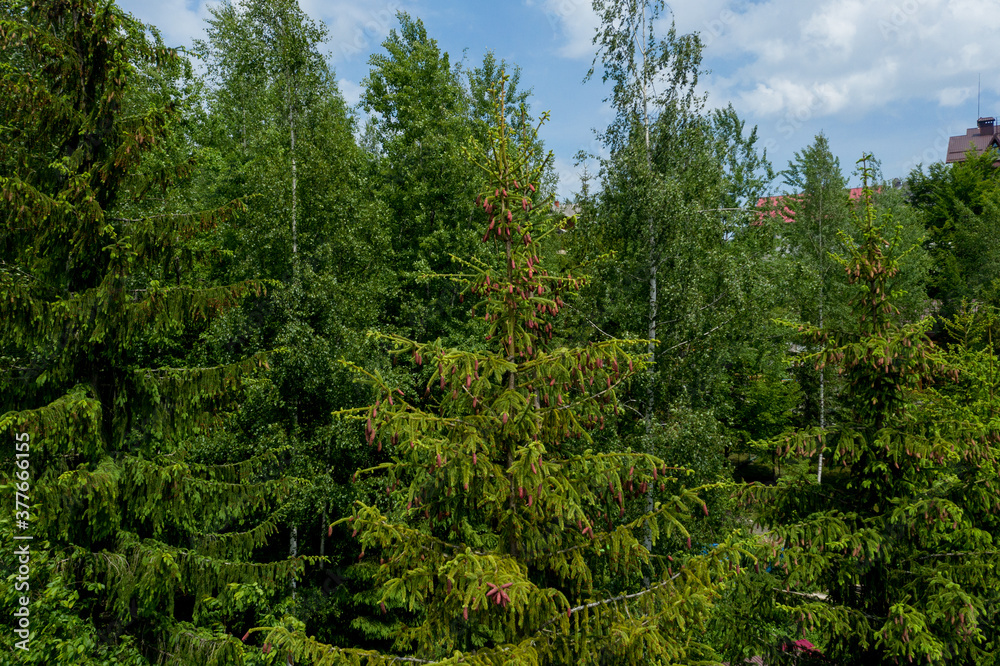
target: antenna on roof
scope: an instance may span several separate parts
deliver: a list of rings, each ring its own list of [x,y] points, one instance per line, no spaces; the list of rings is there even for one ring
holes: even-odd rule
[[[977,120],[981,115],[980,105],[981,99],[981,72],[978,76],[977,97]]]

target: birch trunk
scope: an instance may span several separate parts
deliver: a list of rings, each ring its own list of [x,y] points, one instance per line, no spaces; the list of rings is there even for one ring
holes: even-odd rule
[[[647,351],[650,363],[647,370],[647,379],[645,427],[649,449],[647,453],[652,454],[653,417],[655,406],[655,387],[656,365],[655,342],[657,331],[658,303],[658,266],[655,245],[656,230],[654,216],[650,214],[647,227],[648,240],[649,282],[648,343]],[[646,77],[647,67],[645,46],[646,38],[646,26],[645,5],[643,5],[641,17],[641,33],[638,46],[642,57],[642,73],[640,81],[642,100],[646,165],[648,172],[652,171],[649,112],[648,107],[649,103]],[[653,488],[652,483],[647,490],[647,512],[651,513],[654,507]],[[648,551],[652,546],[651,531],[647,529],[644,536],[644,545]]]
[[[820,426],[822,430],[826,425],[825,418],[825,368],[820,367]],[[824,284],[826,271],[821,269],[821,278],[819,300],[819,328],[822,329],[824,324],[823,315],[823,309],[825,293],[824,290]],[[821,189],[820,194],[819,217],[819,230],[820,260],[823,261],[823,192]],[[823,454],[821,450],[819,455],[818,464],[817,483],[821,485],[823,465]]]

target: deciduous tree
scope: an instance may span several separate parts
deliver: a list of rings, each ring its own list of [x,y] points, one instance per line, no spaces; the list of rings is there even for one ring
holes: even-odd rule
[[[371,56],[371,71],[363,83],[362,105],[370,113],[365,140],[376,161],[374,182],[379,198],[389,210],[390,266],[396,281],[394,294],[387,306],[389,319],[401,331],[420,336],[469,335],[455,330],[459,323],[447,317],[453,311],[459,293],[448,282],[427,276],[446,271],[451,262],[450,255],[472,256],[477,249],[467,230],[471,227],[472,203],[481,178],[465,163],[460,149],[475,130],[469,97],[462,85],[458,69],[452,66],[448,56],[428,34],[421,20],[399,12],[400,30],[392,30],[383,43],[385,52]]]
[[[774,225],[779,237],[779,247],[791,261],[793,268],[789,273],[789,293],[796,316],[802,321],[815,322],[819,328],[839,326],[847,310],[847,282],[833,255],[840,247],[841,235],[849,229],[847,182],[840,169],[839,159],[831,154],[826,136],[820,132],[811,145],[796,154],[782,175],[787,190],[779,201],[780,221]],[[804,409],[806,422],[826,428],[828,410],[827,373],[825,369],[814,369],[802,364],[797,375],[807,401]],[[818,459],[817,480],[822,480],[823,454]]]
[[[929,296],[937,301],[942,315],[949,317],[959,310],[963,300],[976,300],[996,305],[998,298],[997,269],[1000,262],[1000,251],[995,241],[1000,223],[1000,171],[992,165],[999,159],[996,149],[978,155],[973,152],[968,153],[965,161],[952,164],[937,163],[930,166],[925,174],[922,167],[914,170],[907,179],[910,203],[922,214],[927,233],[925,244],[934,260],[930,273]]]
[[[754,269],[760,258],[752,240],[760,230],[751,224],[756,218],[749,210],[770,174],[770,167],[757,149],[755,129],[748,132],[731,108],[707,114],[704,96],[697,91],[703,47],[697,34],[680,34],[672,24],[662,37],[655,32],[665,8],[664,3],[617,0],[594,3],[602,22],[593,40],[598,48],[589,77],[599,70],[611,89],[608,99],[616,112],[613,121],[600,137],[610,154],[601,164],[601,190],[581,233],[581,245],[593,251],[581,258],[597,261],[599,279],[587,295],[586,317],[597,329],[610,335],[646,337],[649,360],[646,377],[628,402],[640,402],[644,420],[643,432],[622,432],[628,443],[684,465],[680,456],[694,444],[676,439],[698,421],[694,431],[715,432],[715,420],[729,416],[730,369],[743,364],[739,347],[765,312],[761,295],[770,284]],[[727,436],[707,438],[700,469],[726,475]]]
[[[289,501],[281,526],[287,553],[331,556],[331,563],[317,567],[294,593],[293,613],[305,622],[309,632],[333,643],[362,643],[370,633],[359,630],[365,605],[354,601],[364,595],[364,577],[343,571],[356,556],[349,544],[329,540],[324,526],[366,490],[346,484],[353,470],[368,463],[368,452],[357,446],[353,429],[331,420],[331,412],[363,403],[367,394],[336,361],[341,356],[361,361],[372,354],[362,332],[384,318],[386,293],[393,287],[385,206],[377,200],[373,159],[355,143],[355,122],[338,89],[333,71],[320,53],[327,34],[325,27],[311,20],[293,0],[277,2],[224,3],[211,9],[206,39],[197,46],[209,74],[209,115],[201,129],[205,147],[220,157],[211,178],[211,197],[245,197],[249,207],[222,229],[222,239],[230,254],[216,266],[216,274],[231,279],[251,276],[276,281],[267,299],[253,299],[211,328],[211,341],[234,354],[273,348],[273,370],[249,389],[241,412],[234,421],[240,449],[259,447],[263,441],[290,447],[282,471],[312,481]],[[333,592],[329,572],[345,577]]]

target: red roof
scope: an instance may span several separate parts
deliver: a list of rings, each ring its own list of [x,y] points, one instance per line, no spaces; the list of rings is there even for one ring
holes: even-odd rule
[[[968,129],[964,136],[955,136],[949,138],[948,150],[945,163],[963,162],[966,158],[965,154],[971,147],[980,155],[990,148],[1000,148],[1000,130],[995,123],[995,118],[980,118],[977,122],[977,127]],[[993,164],[1000,167],[1000,159]]]
[[[791,195],[781,195],[777,196],[772,196],[759,199],[757,203],[757,208],[763,209],[761,212],[761,219],[756,223],[759,225],[763,224],[762,216],[766,215],[773,218],[780,214],[785,223],[789,223],[794,221],[795,211],[786,204],[783,203],[787,197],[795,198]],[[850,200],[858,200],[862,195],[863,187],[856,187],[854,188],[849,188],[847,192]],[[876,188],[876,192],[881,191]]]
[[[770,196],[758,200],[756,208],[765,209],[761,211],[761,216],[766,215],[773,218],[780,214],[782,218],[786,223],[794,221],[795,212],[788,205],[783,203],[786,198],[785,196]],[[763,219],[761,219],[755,224],[759,225],[763,224]]]

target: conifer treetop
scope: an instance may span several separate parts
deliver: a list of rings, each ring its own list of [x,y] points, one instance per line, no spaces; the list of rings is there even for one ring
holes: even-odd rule
[[[383,455],[384,462],[355,474],[378,479],[388,498],[377,506],[357,502],[351,515],[334,522],[359,543],[359,559],[377,559],[381,612],[417,619],[399,624],[393,656],[324,646],[279,628],[266,637],[296,660],[308,656],[322,663],[382,664],[402,660],[424,663],[587,663],[646,655],[677,659],[704,651],[689,632],[703,620],[719,584],[742,557],[731,544],[721,544],[714,552],[676,560],[652,556],[635,535],[648,528],[655,540],[672,534],[691,541],[683,520],[707,510],[693,488],[665,494],[666,484],[683,478],[687,470],[669,466],[655,456],[624,450],[594,451],[594,433],[603,428],[606,413],[616,411],[619,388],[645,366],[644,356],[631,351],[647,341],[614,339],[579,347],[561,338],[559,314],[586,278],[550,269],[548,242],[565,223],[538,193],[543,164],[528,133],[515,145],[505,120],[504,78],[495,89],[493,123],[484,146],[470,145],[469,158],[487,173],[489,184],[477,198],[492,262],[463,262],[464,272],[452,275],[472,298],[469,316],[483,316],[485,349],[471,351],[379,333],[394,357],[413,360],[413,386],[357,366],[359,378],[373,385],[375,404],[340,414],[363,422],[365,441]],[[644,512],[646,490],[655,486],[662,490],[652,512]],[[642,586],[642,572],[652,572],[653,585]],[[612,588],[610,572],[628,583]]]
[[[846,380],[842,400],[846,410],[837,425],[786,433],[772,442],[781,460],[793,460],[824,453],[831,469],[822,486],[807,479],[783,478],[774,486],[750,485],[744,495],[756,505],[759,521],[769,529],[761,556],[770,561],[777,584],[773,591],[775,607],[801,632],[822,630],[822,651],[827,657],[846,664],[926,662],[932,664],[985,663],[997,594],[990,581],[999,560],[991,533],[1000,505],[996,503],[997,433],[995,424],[976,422],[941,398],[938,390],[959,378],[959,368],[952,366],[927,336],[932,320],[898,323],[894,303],[900,258],[906,252],[889,215],[878,215],[872,202],[870,155],[859,160],[865,186],[854,217],[858,240],[842,236],[846,254],[839,259],[857,293],[851,303],[854,328],[844,331],[803,325],[801,333],[821,350],[807,357],[809,362],[836,367]]]

